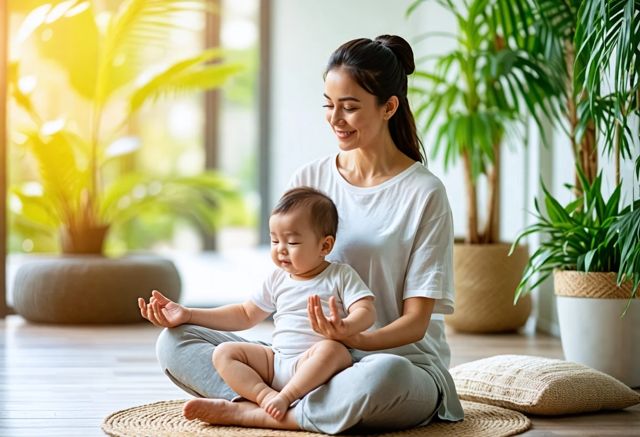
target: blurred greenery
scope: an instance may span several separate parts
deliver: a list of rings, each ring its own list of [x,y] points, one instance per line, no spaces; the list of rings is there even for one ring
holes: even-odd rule
[[[136,0],[97,2],[74,0],[51,2],[10,0],[9,9],[12,16],[26,15],[12,41],[12,56],[9,75],[9,88],[13,100],[10,109],[11,162],[19,162],[19,171],[12,168],[10,195],[10,251],[50,251],[58,249],[57,233],[61,228],[80,238],[90,229],[105,228],[109,231],[108,253],[122,252],[134,248],[147,248],[160,238],[166,238],[185,222],[193,223],[210,234],[223,224],[246,225],[252,221],[237,186],[221,174],[210,171],[199,174],[183,175],[176,171],[175,155],[180,149],[174,144],[173,158],[162,154],[163,148],[143,148],[140,117],[149,113],[149,108],[199,92],[219,87],[246,67],[241,63],[227,61],[225,52],[219,49],[198,50],[194,53],[168,46],[170,37],[191,27],[191,21],[213,12],[210,2],[189,0]],[[141,173],[138,156],[142,150],[153,150],[152,165],[157,170]],[[250,97],[242,94],[240,82],[234,95],[239,102]]]

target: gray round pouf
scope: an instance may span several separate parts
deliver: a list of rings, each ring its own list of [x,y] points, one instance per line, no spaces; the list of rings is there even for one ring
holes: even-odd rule
[[[153,289],[157,289],[174,302],[179,300],[181,289],[181,281],[175,265],[169,260],[154,256],[129,256],[113,259],[100,256],[83,255],[32,259],[20,267],[16,273],[13,289],[14,305],[15,311],[29,321],[48,323],[87,324],[129,323],[143,321],[137,303],[138,297],[144,297],[147,301]]]

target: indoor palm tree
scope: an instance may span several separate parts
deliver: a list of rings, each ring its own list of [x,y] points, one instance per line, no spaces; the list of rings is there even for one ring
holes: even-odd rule
[[[557,110],[557,100],[562,91],[556,72],[549,63],[525,49],[531,42],[529,34],[517,39],[512,35],[520,35],[512,29],[523,26],[517,21],[518,2],[503,2],[495,0],[472,0],[462,2],[462,6],[452,0],[436,0],[455,16],[459,33],[450,36],[456,41],[454,50],[437,57],[418,71],[412,89],[416,104],[415,114],[418,124],[424,132],[434,134],[432,154],[443,157],[446,168],[460,159],[463,164],[467,201],[467,222],[465,242],[471,244],[494,243],[501,241],[498,234],[499,223],[500,153],[506,137],[510,142],[521,141],[517,134],[531,113],[539,126],[543,114],[548,116]],[[483,176],[487,178],[488,186],[484,227],[480,223],[478,211],[478,179]],[[409,8],[409,14],[419,5],[430,0],[418,0]]]
[[[633,387],[640,385],[640,344],[634,341],[640,328],[640,303],[637,298],[640,284],[640,202],[637,189],[640,178],[640,51],[640,3],[636,0],[586,0],[560,3],[548,0],[537,0],[530,3],[538,24],[546,29],[537,47],[556,47],[555,53],[564,59],[567,88],[567,111],[552,120],[559,126],[567,119],[575,160],[577,180],[572,188],[576,198],[564,206],[544,188],[544,209],[536,204],[535,222],[522,231],[518,239],[533,233],[541,234],[543,242],[531,257],[516,291],[516,299],[526,294],[553,273],[561,336],[565,357],[608,373]],[[616,183],[610,195],[606,193],[598,161],[603,156],[612,156]],[[620,169],[622,159],[635,163],[636,170],[623,182]],[[624,182],[628,183],[630,198],[623,198]]]
[[[213,232],[224,207],[240,204],[238,194],[230,182],[213,171],[194,176],[151,177],[131,171],[120,172],[119,163],[139,150],[139,141],[130,135],[130,125],[141,108],[161,98],[213,89],[222,85],[226,79],[241,69],[241,65],[223,62],[221,49],[208,49],[168,65],[163,59],[149,59],[149,50],[162,44],[168,33],[185,27],[180,21],[186,13],[213,13],[211,2],[191,0],[125,0],[111,16],[100,10],[89,0],[71,0],[41,4],[27,15],[18,34],[19,42],[39,45],[42,64],[39,74],[46,74],[46,62],[53,61],[65,72],[68,88],[66,96],[71,103],[79,101],[87,109],[75,120],[66,113],[44,115],[21,74],[21,59],[17,59],[10,66],[10,89],[15,102],[28,116],[30,123],[20,131],[21,143],[35,160],[39,170],[39,181],[12,187],[14,223],[32,233],[52,234],[61,229],[62,251],[76,253],[101,253],[103,241],[110,229],[146,213],[180,214],[195,221],[206,231]]]
[[[589,0],[559,4],[549,1],[537,0],[533,5],[539,23],[547,29],[538,46],[556,47],[555,56],[564,60],[568,88],[566,112],[555,115],[554,121],[560,125],[564,119],[570,120],[569,133],[576,163],[575,201],[566,206],[561,206],[551,193],[545,190],[546,215],[541,208],[537,208],[537,222],[523,231],[519,238],[535,232],[552,236],[554,231],[566,231],[562,220],[556,221],[561,210],[566,214],[584,214],[583,207],[595,214],[594,209],[588,209],[592,199],[599,199],[598,204],[616,204],[615,208],[608,211],[605,230],[607,239],[598,238],[569,251],[576,234],[566,235],[565,248],[551,256],[545,244],[533,255],[516,293],[516,298],[530,291],[555,270],[599,271],[616,272],[618,285],[627,280],[633,281],[632,296],[636,295],[640,282],[639,268],[640,238],[638,227],[631,225],[639,215],[633,199],[622,199],[618,208],[621,186],[620,163],[622,159],[635,160],[635,179],[640,178],[640,131],[637,125],[640,114],[640,62],[640,3],[633,0]],[[607,199],[601,192],[602,184],[596,181],[599,177],[598,157],[604,154],[614,157],[616,190]],[[530,280],[539,274],[533,285],[529,284]],[[612,250],[600,250],[605,246]]]
[[[433,136],[432,155],[443,157],[445,169],[458,160],[462,162],[466,194],[466,230],[465,241],[454,246],[454,270],[457,293],[456,313],[445,320],[457,330],[480,332],[500,331],[517,329],[525,323],[531,310],[529,300],[513,309],[512,296],[528,257],[527,247],[521,246],[517,257],[508,257],[509,245],[501,242],[499,232],[501,151],[504,146],[523,142],[523,133],[530,113],[541,125],[542,117],[556,111],[557,100],[562,94],[562,87],[552,66],[541,57],[534,56],[525,49],[531,41],[529,34],[516,38],[509,35],[519,35],[513,29],[523,26],[514,18],[518,8],[517,3],[494,0],[471,0],[460,2],[437,0],[438,4],[453,15],[457,24],[457,33],[449,36],[456,42],[450,51],[429,59],[416,73],[411,89],[414,98],[416,123],[423,131]],[[486,180],[486,199],[479,199],[481,178]],[[418,0],[411,5],[408,14],[429,0]],[[479,214],[479,203],[487,207],[484,215]]]

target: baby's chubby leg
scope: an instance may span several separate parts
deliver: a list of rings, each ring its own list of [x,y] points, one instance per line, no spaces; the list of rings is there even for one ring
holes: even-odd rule
[[[241,396],[262,406],[265,401],[275,396],[277,392],[270,387],[274,374],[273,370],[274,354],[271,348],[257,344],[234,342],[221,343],[214,351],[212,358],[215,369],[230,387]]]
[[[312,390],[325,383],[335,374],[352,365],[352,358],[348,350],[343,344],[333,340],[322,340],[311,347],[302,355],[296,364],[295,373],[291,379],[276,396],[270,397],[261,406],[274,418],[278,420],[282,419],[293,401],[301,398]]]

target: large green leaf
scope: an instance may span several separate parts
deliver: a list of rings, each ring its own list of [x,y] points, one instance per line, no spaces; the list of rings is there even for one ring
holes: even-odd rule
[[[78,94],[88,99],[92,98],[94,94],[97,75],[96,67],[100,51],[99,42],[99,33],[94,18],[93,8],[88,0],[73,0],[69,1],[44,3],[26,17],[18,34],[22,34],[31,28],[30,38],[36,42],[42,56],[57,63],[67,75],[69,83]],[[41,69],[38,74],[47,74],[47,70]],[[46,14],[41,13],[46,10]]]
[[[202,91],[217,88],[224,84],[227,79],[243,69],[242,65],[235,63],[208,63],[214,60],[219,60],[224,53],[218,49],[212,49],[204,51],[196,56],[174,64],[151,79],[132,94],[130,101],[130,115],[136,111],[149,99],[156,99],[162,96],[180,93]]]

